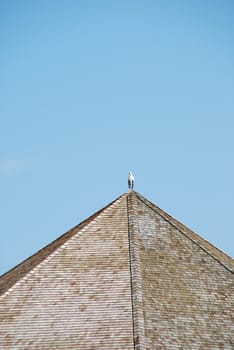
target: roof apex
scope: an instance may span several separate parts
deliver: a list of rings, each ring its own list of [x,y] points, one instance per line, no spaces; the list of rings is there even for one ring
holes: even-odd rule
[[[103,211],[121,199],[123,200],[134,196],[136,198],[142,202],[146,206],[159,215],[171,225],[175,227],[184,235],[200,248],[206,252],[226,268],[232,272],[234,269],[233,259],[225,253],[203,238],[176,219],[150,201],[142,195],[131,188],[128,192],[125,192],[114,200],[98,211],[59,237],[19,264],[7,272],[0,276],[0,295],[3,293],[35,267],[39,264],[74,235],[77,231],[82,229],[93,220],[99,216]]]
[[[185,348],[190,347],[211,349],[223,347],[230,349],[233,342],[231,333],[232,307],[232,259],[141,195],[131,189],[32,256],[0,278],[0,289],[1,329],[3,336],[0,340],[0,348],[39,348],[94,349],[123,349]]]

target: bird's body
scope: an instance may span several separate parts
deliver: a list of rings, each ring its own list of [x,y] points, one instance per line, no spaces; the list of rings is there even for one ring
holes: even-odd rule
[[[132,174],[130,170],[128,178],[128,185],[130,190],[133,190],[134,184],[134,180],[135,182],[133,174]]]

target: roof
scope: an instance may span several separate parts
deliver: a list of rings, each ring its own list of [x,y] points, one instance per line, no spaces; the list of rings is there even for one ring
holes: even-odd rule
[[[1,277],[0,282],[0,348],[9,349],[143,349],[233,349],[234,341],[232,334],[233,282],[233,274],[234,266],[231,258],[135,191],[124,194],[95,214]]]

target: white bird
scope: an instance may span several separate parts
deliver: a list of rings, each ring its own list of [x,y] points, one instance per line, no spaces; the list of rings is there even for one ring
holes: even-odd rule
[[[135,182],[134,177],[131,171],[129,171],[128,181],[128,185],[130,190],[133,190],[134,184],[134,180]]]

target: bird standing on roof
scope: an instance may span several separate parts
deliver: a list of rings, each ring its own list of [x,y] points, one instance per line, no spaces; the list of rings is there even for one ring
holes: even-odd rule
[[[135,182],[134,177],[131,171],[129,172],[128,181],[128,185],[130,190],[133,190],[134,184],[134,180]]]

